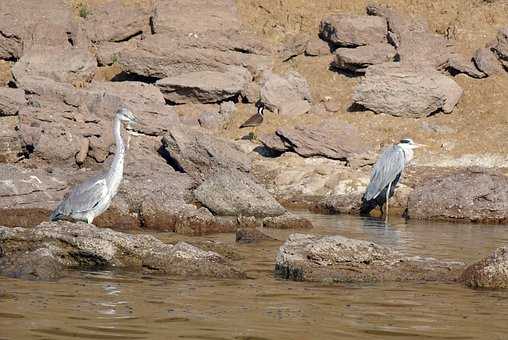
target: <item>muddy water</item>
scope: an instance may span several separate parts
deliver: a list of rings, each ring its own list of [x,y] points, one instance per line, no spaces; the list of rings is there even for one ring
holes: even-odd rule
[[[274,257],[280,241],[266,242],[256,245],[235,245],[233,234],[223,234],[202,238],[189,238],[194,244],[219,250],[247,271],[250,280],[186,280],[121,272],[73,272],[57,282],[46,283],[0,278],[0,339],[294,339],[404,339],[408,338],[461,339],[508,339],[508,291],[474,291],[455,284],[387,283],[383,284],[327,286],[315,283],[300,283],[277,280],[272,275]],[[406,223],[396,220],[385,226],[375,221],[351,217],[309,215],[316,226],[312,233],[335,234],[375,241],[410,254],[430,255],[442,259],[460,260],[470,262],[487,254],[497,246],[508,244],[508,226]],[[282,241],[290,232],[272,231],[271,235]],[[176,236],[169,234],[156,235],[168,241],[176,240]]]

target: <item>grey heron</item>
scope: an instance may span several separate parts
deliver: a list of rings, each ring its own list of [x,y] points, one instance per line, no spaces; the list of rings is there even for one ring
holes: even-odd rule
[[[125,108],[121,108],[116,113],[113,122],[113,134],[116,146],[114,158],[109,169],[102,172],[78,184],[71,189],[52,213],[50,217],[50,221],[55,221],[65,219],[84,221],[90,224],[93,222],[94,218],[103,213],[109,206],[113,198],[117,192],[123,176],[124,161],[126,150],[124,142],[121,135],[121,128],[122,122],[132,123],[136,123],[137,119],[132,112]]]
[[[388,216],[388,200],[394,194],[395,188],[400,179],[405,166],[413,159],[413,150],[426,145],[414,143],[410,138],[401,139],[398,144],[393,145],[385,150],[380,156],[373,168],[372,176],[365,193],[362,198],[362,204],[360,212],[363,215],[368,215],[376,206],[380,206],[382,212],[386,219]],[[386,204],[385,211],[381,208]]]

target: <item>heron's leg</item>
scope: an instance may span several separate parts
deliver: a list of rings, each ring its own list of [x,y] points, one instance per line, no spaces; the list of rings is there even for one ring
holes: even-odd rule
[[[386,204],[385,211],[385,221],[389,220],[388,219],[389,209],[389,194],[391,189],[391,185],[392,183],[390,182],[387,189],[386,195],[386,199],[385,204]]]

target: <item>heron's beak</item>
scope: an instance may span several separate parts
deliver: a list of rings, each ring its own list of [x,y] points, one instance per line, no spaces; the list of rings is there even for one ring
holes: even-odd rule
[[[422,147],[428,147],[428,145],[422,144],[416,144],[416,146],[417,148]]]

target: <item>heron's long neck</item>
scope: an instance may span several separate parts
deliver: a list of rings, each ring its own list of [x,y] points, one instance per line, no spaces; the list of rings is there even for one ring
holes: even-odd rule
[[[111,167],[108,172],[107,178],[110,185],[110,189],[115,195],[122,179],[123,173],[124,162],[125,152],[125,146],[121,134],[121,123],[119,119],[115,118],[113,125],[113,135],[115,140],[116,148],[115,153]]]
[[[402,146],[401,148],[404,154],[405,162],[406,166],[413,158],[413,154],[414,155],[413,149],[406,147]]]

